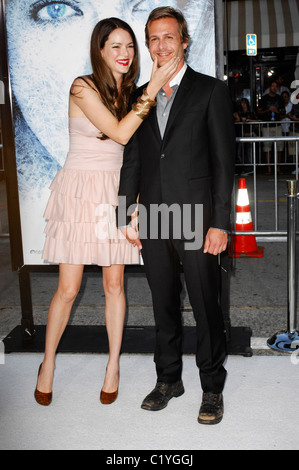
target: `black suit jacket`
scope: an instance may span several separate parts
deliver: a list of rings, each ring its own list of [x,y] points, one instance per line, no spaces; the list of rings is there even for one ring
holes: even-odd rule
[[[163,139],[161,139],[156,114],[156,108],[152,109],[149,116],[143,123],[125,147],[123,163],[120,179],[119,196],[126,196],[126,208],[132,207],[125,222],[124,217],[119,217],[119,226],[129,222],[133,207],[139,193],[139,202],[149,209],[149,204],[203,204],[205,232],[209,226],[230,231],[231,192],[233,184],[235,153],[235,140],[232,105],[227,86],[220,80],[195,72],[188,66],[174,100]],[[132,103],[142,94],[143,86],[138,89],[132,97]],[[118,213],[124,213],[123,198],[120,198]]]

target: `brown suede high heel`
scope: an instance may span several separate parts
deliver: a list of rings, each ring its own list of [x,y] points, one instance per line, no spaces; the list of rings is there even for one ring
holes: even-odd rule
[[[113,403],[116,399],[118,395],[118,387],[117,390],[113,392],[109,393],[102,390],[104,389],[101,390],[100,396],[100,400],[102,404],[108,405]],[[106,371],[107,373],[107,369],[106,367]],[[119,379],[119,375],[118,373],[118,377]]]
[[[52,400],[52,392],[49,393],[41,392],[36,388],[34,393],[35,399],[37,402],[39,404],[43,406],[49,406]],[[38,373],[38,377],[39,377],[42,365],[41,363],[39,369]]]
[[[100,399],[101,403],[107,405],[112,404],[116,399],[118,395],[118,388],[115,392],[109,393],[105,392],[102,390],[101,389]]]

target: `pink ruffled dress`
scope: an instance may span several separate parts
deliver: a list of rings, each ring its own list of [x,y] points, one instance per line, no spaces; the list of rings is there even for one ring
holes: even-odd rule
[[[99,130],[85,117],[80,118],[69,118],[70,148],[63,168],[59,170],[50,186],[51,192],[44,216],[47,221],[45,229],[46,238],[42,258],[48,262],[108,266],[115,264],[139,264],[139,250],[127,241],[116,225],[116,218],[115,209],[118,203],[118,192],[120,172],[123,156],[123,146],[110,139],[104,140],[99,139]]]

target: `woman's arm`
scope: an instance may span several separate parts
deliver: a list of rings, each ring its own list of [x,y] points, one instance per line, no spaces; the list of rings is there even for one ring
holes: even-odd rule
[[[81,78],[77,78],[72,85],[72,91],[75,93],[70,96],[70,101],[72,101],[94,125],[101,132],[120,144],[125,145],[138,128],[142,122],[142,118],[138,116],[135,111],[131,111],[120,121],[111,113],[103,103],[99,94]],[[175,72],[179,59],[175,58],[159,68],[157,66],[157,60],[155,60],[150,81],[147,88],[148,96],[142,95],[142,100],[153,100],[158,92],[162,87],[172,76]]]

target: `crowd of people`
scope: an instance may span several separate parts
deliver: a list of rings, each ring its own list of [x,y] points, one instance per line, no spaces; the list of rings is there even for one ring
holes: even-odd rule
[[[299,104],[295,102],[298,101],[299,95],[297,95],[294,104],[291,100],[292,95],[289,89],[283,85],[283,76],[277,78],[270,81],[269,86],[264,92],[255,111],[251,110],[248,98],[241,98],[234,113],[234,119],[235,123],[242,123],[242,126],[236,126],[236,135],[240,137],[276,137],[299,136]],[[240,143],[237,145],[236,162],[243,175],[253,172],[252,143]],[[295,143],[291,141],[289,142],[277,141],[277,170],[278,174],[283,173],[280,163],[285,163],[294,165],[294,161],[296,152]],[[262,163],[267,166],[266,174],[270,176],[273,172],[274,157],[273,152],[274,146],[273,141],[269,141],[262,144],[262,149],[264,156]]]

